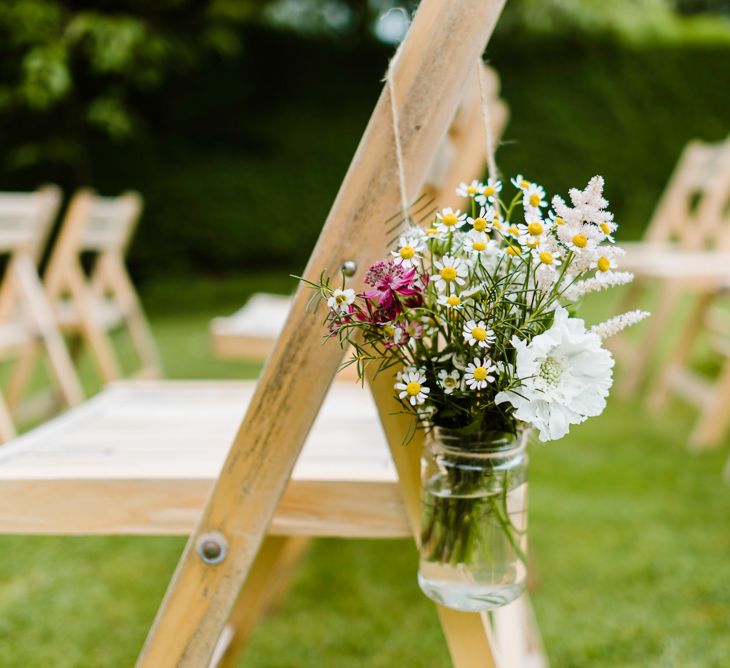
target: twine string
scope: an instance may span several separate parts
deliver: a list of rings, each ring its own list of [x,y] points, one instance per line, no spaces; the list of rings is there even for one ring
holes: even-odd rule
[[[401,49],[400,44],[390,62],[386,76],[391,111],[393,135],[394,139],[400,194],[402,212],[405,221],[409,220],[409,212],[408,199],[406,187],[404,163],[400,133],[400,119],[396,99],[393,73],[394,67],[400,56]]]

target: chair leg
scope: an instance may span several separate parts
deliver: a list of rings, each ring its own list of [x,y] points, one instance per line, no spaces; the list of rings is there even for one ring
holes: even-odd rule
[[[702,329],[702,325],[706,316],[707,312],[717,293],[714,291],[702,292],[697,300],[687,323],[683,330],[680,338],[673,350],[668,356],[668,361],[650,392],[647,401],[647,405],[652,412],[657,413],[664,408],[671,392],[672,378],[676,371],[686,369],[695,342]]]
[[[713,397],[709,405],[704,408],[690,436],[690,445],[695,449],[706,449],[718,445],[725,434],[730,421],[730,412],[727,407],[730,400],[730,358],[725,358],[720,375],[713,385]]]
[[[309,537],[267,536],[264,541],[253,565],[250,573],[235,605],[228,625],[222,636],[209,668],[234,668],[241,653],[258,619],[277,604],[289,585],[294,572],[310,542]]]
[[[7,405],[11,412],[17,411],[25,394],[38,358],[39,348],[36,341],[31,341],[26,344],[11,370],[6,392],[6,397]]]
[[[14,438],[17,434],[14,424],[7,406],[3,397],[0,394],[0,443],[3,443]]]
[[[681,293],[681,284],[675,281],[665,285],[658,304],[655,308],[648,322],[649,328],[641,342],[637,343],[630,358],[627,362],[620,381],[617,386],[618,392],[624,396],[630,396],[636,393],[644,381],[650,370],[650,364],[653,358],[652,354],[661,340],[672,316]]]
[[[144,315],[136,305],[127,315],[126,320],[127,327],[134,347],[142,365],[141,374],[143,377],[156,379],[162,377],[162,366],[158,350],[152,333]]]

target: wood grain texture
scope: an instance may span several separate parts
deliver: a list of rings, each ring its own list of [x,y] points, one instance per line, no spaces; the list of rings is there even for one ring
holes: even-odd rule
[[[301,448],[340,361],[342,352],[335,345],[321,346],[321,315],[304,312],[310,291],[300,287],[283,333],[269,360],[196,533],[190,539],[138,661],[139,667],[158,668],[166,666],[197,667],[206,665],[261,544]],[[420,188],[438,145],[450,124],[465,82],[492,31],[503,6],[502,0],[424,0],[419,8],[392,74],[397,94],[407,190],[411,199]],[[352,284],[360,287],[366,268],[386,252],[391,235],[383,223],[398,211],[399,194],[394,157],[390,104],[385,90],[378,102],[304,275],[314,281],[323,272],[335,276],[344,260],[355,260],[359,267]],[[206,566],[195,553],[195,542],[201,533],[220,530],[230,543],[229,558],[215,567]]]

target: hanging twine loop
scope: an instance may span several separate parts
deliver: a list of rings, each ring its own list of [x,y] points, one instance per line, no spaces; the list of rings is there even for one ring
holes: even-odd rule
[[[403,154],[400,133],[400,121],[395,91],[393,71],[396,64],[400,57],[402,41],[391,60],[385,77],[387,85],[391,111],[393,135],[394,139],[396,158],[402,213],[405,221],[409,220],[409,210]]]

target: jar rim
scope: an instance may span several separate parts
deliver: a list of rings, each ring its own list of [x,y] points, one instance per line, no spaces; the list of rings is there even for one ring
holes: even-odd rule
[[[477,442],[481,447],[474,447],[474,441],[470,447],[461,447],[447,442],[451,440],[460,440],[464,438],[456,433],[448,434],[449,430],[441,427],[436,427],[430,432],[427,447],[433,452],[485,459],[513,456],[525,451],[528,439],[529,429],[523,429],[517,435],[509,432],[491,431],[480,432],[485,435],[492,434],[501,436],[504,444],[497,445],[498,438],[492,439],[483,439]]]

